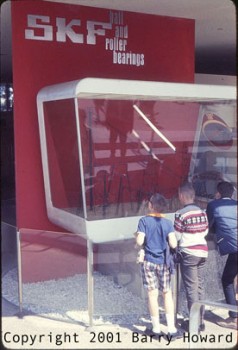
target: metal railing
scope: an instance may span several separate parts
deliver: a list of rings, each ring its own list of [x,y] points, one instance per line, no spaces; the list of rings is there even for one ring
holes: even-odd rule
[[[216,302],[209,301],[205,300],[200,300],[202,301],[197,301],[193,303],[190,311],[189,320],[189,335],[198,334],[199,327],[200,323],[200,310],[202,306],[208,306],[221,309],[224,309],[236,312],[238,311],[238,307],[234,305],[227,304]],[[189,343],[189,348],[192,348],[195,343],[196,345],[196,349],[198,345],[198,342],[194,343],[192,341],[190,342]]]

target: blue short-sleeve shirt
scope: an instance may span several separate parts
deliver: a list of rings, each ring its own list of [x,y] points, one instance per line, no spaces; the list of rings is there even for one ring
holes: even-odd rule
[[[143,217],[139,220],[137,232],[145,233],[144,250],[145,248],[145,260],[157,264],[164,264],[165,251],[167,242],[168,234],[174,231],[173,225],[171,221],[163,217],[159,217],[153,216],[148,215]]]

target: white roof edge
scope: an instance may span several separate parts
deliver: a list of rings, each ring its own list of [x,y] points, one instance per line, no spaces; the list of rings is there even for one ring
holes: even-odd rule
[[[167,82],[145,81],[137,80],[115,79],[93,78],[84,78],[84,79],[61,83],[45,87],[38,92],[37,99],[39,101],[44,101],[55,100],[78,97],[92,94],[97,95],[101,95],[105,94],[110,95],[124,95],[125,97],[131,95],[139,97],[140,96],[147,96],[151,98],[166,98],[170,99],[174,97],[179,99],[186,98],[190,98],[196,100],[204,100],[223,99],[235,100],[237,96],[236,86],[212,85],[188,83],[173,83]]]
[[[45,87],[40,90],[37,95],[37,100],[38,102],[43,101],[58,100],[67,98],[71,98],[76,96],[76,88],[78,84],[79,84],[81,80],[75,80],[73,81],[72,81],[61,83],[56,84],[48,86]]]

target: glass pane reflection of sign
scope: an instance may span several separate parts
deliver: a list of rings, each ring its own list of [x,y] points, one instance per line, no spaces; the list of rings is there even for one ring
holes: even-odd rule
[[[192,180],[196,189],[197,198],[205,207],[208,200],[214,196],[216,183],[225,177],[236,185],[236,119],[235,88],[224,86],[205,86],[190,84],[180,84],[88,78],[83,80],[60,84],[42,89],[38,95],[38,109],[46,200],[48,216],[52,222],[72,232],[86,234],[95,242],[131,238],[137,227],[138,217],[145,214],[145,204],[153,192],[159,192],[167,198],[167,216],[172,218],[179,205],[177,194],[179,185],[186,180]]]
[[[207,139],[210,143],[211,145],[225,149],[229,149],[232,146],[233,142],[232,128],[227,125],[221,118],[216,115],[211,113],[207,113],[204,117],[203,126],[202,130]]]
[[[236,188],[237,186],[237,137],[236,132],[237,128],[236,123],[236,111],[235,104],[217,104],[208,105],[201,119],[202,124],[199,138],[198,147],[194,148],[194,160],[196,165],[194,169],[194,173],[192,177],[197,196],[208,200],[214,198],[217,185],[220,181],[225,180],[233,183]]]

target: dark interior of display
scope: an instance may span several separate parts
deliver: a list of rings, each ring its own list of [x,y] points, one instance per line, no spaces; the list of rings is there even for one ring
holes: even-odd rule
[[[83,200],[85,200],[87,209],[87,219],[94,218],[106,218],[138,215],[145,201],[155,192],[161,192],[168,200],[168,211],[173,212],[177,205],[177,190],[179,185],[188,178],[192,150],[200,107],[198,103],[165,101],[148,101],[85,99],[78,99],[78,112],[80,135],[79,146],[77,136],[77,117],[75,117],[74,100],[65,100],[45,102],[44,107],[51,192],[53,205],[81,216],[83,215]],[[138,108],[143,114],[145,118],[138,114]]]

